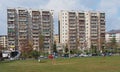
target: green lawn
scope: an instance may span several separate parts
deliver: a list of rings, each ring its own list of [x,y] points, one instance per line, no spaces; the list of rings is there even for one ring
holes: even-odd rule
[[[51,64],[53,63],[49,60],[45,60],[41,63],[37,63],[39,62],[36,60],[24,60],[16,61],[4,62],[0,62],[0,72],[120,72],[120,57],[118,56],[112,56],[110,57],[95,57],[83,58],[79,58],[63,59],[58,59],[54,60],[57,62],[55,64]]]

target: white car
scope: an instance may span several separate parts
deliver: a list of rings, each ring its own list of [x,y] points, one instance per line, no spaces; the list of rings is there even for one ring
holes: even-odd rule
[[[78,55],[81,57],[87,57],[89,55],[83,54]]]

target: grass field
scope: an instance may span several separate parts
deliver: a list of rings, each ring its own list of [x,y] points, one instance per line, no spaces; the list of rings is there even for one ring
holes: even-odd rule
[[[79,58],[63,59],[56,59],[55,62],[56,60],[55,64],[52,64],[51,60],[45,60],[41,63],[37,63],[39,62],[36,60],[20,60],[16,61],[4,62],[0,62],[0,72],[120,72],[120,57],[118,56],[113,56],[109,57],[95,57],[83,58]]]

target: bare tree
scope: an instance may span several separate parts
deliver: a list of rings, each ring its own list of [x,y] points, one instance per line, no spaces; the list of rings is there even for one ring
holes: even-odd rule
[[[44,49],[44,37],[45,36],[41,35],[39,37],[39,52],[42,53],[43,53]]]
[[[68,45],[66,43],[65,48],[65,53],[68,53],[69,49],[68,50]]]
[[[115,37],[114,37],[112,38],[111,38],[110,42],[107,42],[106,45],[107,49],[112,52],[117,52],[118,44],[116,41]]]
[[[2,51],[4,49],[2,45],[0,45],[0,51]]]
[[[33,49],[33,45],[32,42],[26,39],[22,40],[22,42],[20,46],[21,49],[20,49],[22,53],[22,54],[24,57],[28,57],[30,53],[31,53]]]

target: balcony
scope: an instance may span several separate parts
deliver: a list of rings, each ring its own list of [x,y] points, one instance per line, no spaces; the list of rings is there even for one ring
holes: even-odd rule
[[[76,27],[76,24],[71,24],[68,26],[72,27]]]
[[[27,16],[28,14],[29,13],[25,10],[19,10],[18,12],[19,16]]]
[[[85,24],[83,23],[79,23],[79,27],[85,27]]]
[[[48,34],[44,34],[44,36],[50,36],[49,32]]]
[[[33,33],[39,33],[39,30],[32,30]]]
[[[78,22],[83,23],[86,21],[83,19],[84,20],[80,19],[79,18]]]
[[[8,44],[15,44],[15,40],[8,40]]]
[[[50,15],[49,11],[47,12],[42,12],[42,16],[47,16],[45,15],[49,16]]]
[[[8,36],[11,37],[15,37],[15,34],[11,33],[8,33]]]
[[[50,27],[43,27],[44,30],[50,30]]]
[[[22,36],[27,36],[27,33],[19,32],[19,35]]]
[[[92,25],[93,24],[98,23],[98,20],[91,20]]]
[[[46,48],[49,48],[51,46],[48,44],[44,44],[45,49]]]
[[[32,19],[40,19],[40,16],[32,16]]]
[[[10,41],[14,41],[15,40],[15,36],[14,38],[9,37],[8,41],[9,40]]]
[[[15,10],[8,10],[7,13],[10,14],[14,14],[15,12]]]
[[[8,28],[10,28],[14,29],[16,27],[14,26],[8,26]]]
[[[15,32],[15,29],[8,29],[9,34],[11,32]]]
[[[19,21],[27,21],[27,19],[19,19]]]
[[[48,43],[50,42],[46,40],[45,42],[44,40],[44,43]]]
[[[85,32],[85,26],[80,26],[78,30],[80,30],[80,32],[84,32],[83,31]]]
[[[76,16],[75,12],[69,12],[69,16],[74,16],[75,17]]]
[[[69,16],[69,19],[73,19],[73,20],[77,18],[74,16]]]
[[[75,29],[69,29],[69,33],[73,33],[73,34],[77,32],[77,30]]]
[[[47,23],[45,22],[50,22],[50,20],[42,20],[42,22]]]
[[[38,39],[39,38],[39,34],[32,34],[33,38],[36,39]],[[35,37],[36,38],[34,38],[34,37]]]
[[[76,27],[72,28],[74,27],[69,27],[69,30],[76,30]]]
[[[19,41],[20,39],[19,43],[20,41],[23,42],[23,41],[20,40],[25,40],[28,38],[24,37],[20,37],[22,38],[18,38]]]
[[[69,36],[72,37],[76,37],[77,33],[69,33]]]
[[[79,12],[78,15],[80,16],[84,16],[86,14],[82,12]]]
[[[105,25],[105,21],[100,21],[100,23]]]
[[[15,19],[8,19],[8,21],[15,21]]]
[[[85,18],[84,17],[80,17],[77,19],[81,20],[85,20]]]
[[[16,16],[13,14],[9,14],[8,17],[10,17],[14,18]]]
[[[26,32],[26,30],[19,30],[19,32]]]
[[[35,30],[39,30],[39,26],[35,27],[37,26],[33,26],[32,29]]]
[[[50,27],[50,24],[43,24],[44,27]]]
[[[91,16],[96,17],[97,15],[97,13],[91,13]]]
[[[100,17],[105,17],[105,13],[100,13]]]
[[[19,17],[27,17],[29,15],[25,14],[19,14]]]
[[[69,24],[73,24],[72,25],[77,23],[75,22],[77,21],[69,21]]]

